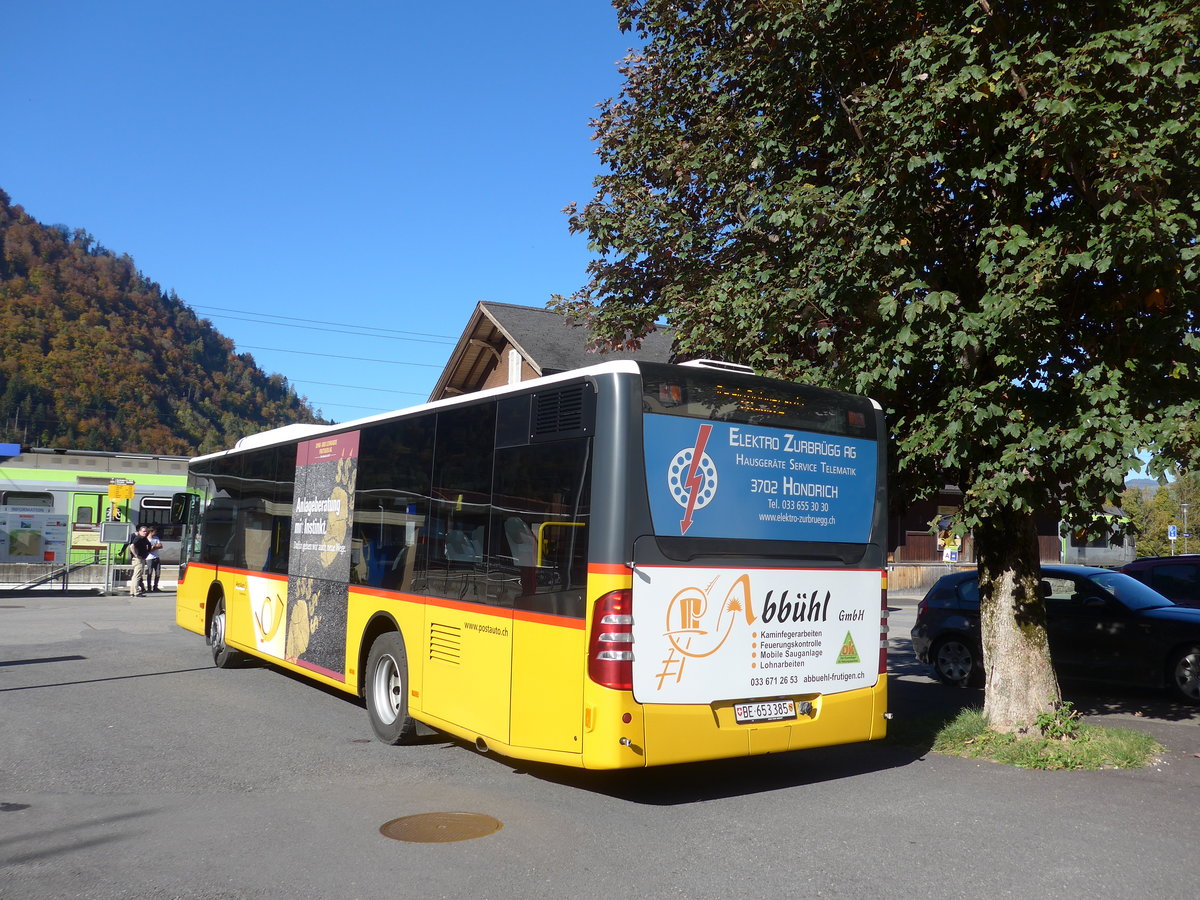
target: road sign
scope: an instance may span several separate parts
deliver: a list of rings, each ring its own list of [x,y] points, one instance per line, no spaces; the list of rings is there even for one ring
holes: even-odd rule
[[[1169,525],[1168,530],[1168,539],[1173,542],[1177,540],[1177,527],[1174,525]]]

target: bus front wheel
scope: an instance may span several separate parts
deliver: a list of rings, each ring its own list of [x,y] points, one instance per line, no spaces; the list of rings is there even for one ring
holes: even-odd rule
[[[208,629],[208,642],[211,648],[212,656],[215,665],[220,668],[230,668],[243,664],[248,658],[239,652],[230,648],[226,642],[226,626],[227,622],[224,598],[219,598],[215,601]]]
[[[416,737],[416,723],[408,714],[407,695],[408,691],[406,653],[402,637],[396,631],[380,635],[372,644],[367,663],[365,689],[366,703],[374,733],[380,741],[392,745],[409,743]]]

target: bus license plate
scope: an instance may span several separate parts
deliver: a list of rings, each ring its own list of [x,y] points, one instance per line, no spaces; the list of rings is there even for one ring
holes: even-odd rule
[[[781,721],[796,718],[796,708],[793,700],[773,701],[735,704],[734,709],[736,722],[741,723]]]

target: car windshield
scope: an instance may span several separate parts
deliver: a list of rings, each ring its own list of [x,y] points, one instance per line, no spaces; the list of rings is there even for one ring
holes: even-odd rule
[[[1129,608],[1134,610],[1174,606],[1173,602],[1130,576],[1119,572],[1105,572],[1087,576],[1090,580],[1101,586]]]

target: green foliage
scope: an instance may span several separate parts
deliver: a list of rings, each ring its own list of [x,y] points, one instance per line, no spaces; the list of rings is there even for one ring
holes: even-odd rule
[[[1200,341],[1196,323],[1200,208],[1200,73],[1195,36],[1200,30],[1195,4],[1180,2],[894,3],[674,2],[626,0],[616,3],[620,19],[643,43],[624,63],[625,89],[604,105],[595,125],[605,173],[590,204],[571,211],[571,228],[588,235],[596,255],[587,286],[557,307],[588,318],[608,347],[626,346],[666,319],[677,328],[681,356],[716,355],[786,377],[872,394],[887,405],[894,443],[894,483],[901,504],[952,481],[965,490],[961,528],[976,528],[998,504],[1020,513],[1062,507],[1066,519],[1086,522],[1104,503],[1114,504],[1139,448],[1152,447],[1170,459],[1200,463]]]
[[[1070,701],[1062,701],[1051,711],[1040,713],[1035,720],[1035,724],[1042,736],[1052,740],[1072,740],[1080,737],[1083,725],[1081,716]]]
[[[52,447],[175,454],[203,453],[227,447],[246,434],[287,423],[316,421],[312,408],[277,376],[267,377],[248,355],[234,354],[232,343],[182,302],[137,271],[131,258],[106,251],[87,232],[37,223],[0,190],[0,440]]]
[[[1135,730],[1103,728],[1082,723],[1069,703],[1064,703],[1056,713],[1049,714],[1039,723],[1044,732],[1034,735],[999,734],[989,729],[987,719],[979,709],[966,709],[940,730],[932,742],[932,750],[948,755],[987,760],[1022,768],[1060,770],[1094,770],[1108,768],[1142,768],[1152,763],[1163,750],[1150,735]]]
[[[1027,574],[1038,565],[1035,544],[1013,547],[1008,526],[1049,510],[1083,526],[1118,497],[1140,449],[1200,471],[1200,245],[1200,78],[1198,6],[1184,0],[847,2],[617,0],[618,20],[641,41],[624,63],[625,85],[594,121],[604,173],[589,204],[569,207],[571,231],[587,234],[594,254],[587,285],[555,306],[589,321],[599,345],[628,347],[665,320],[675,327],[681,357],[717,356],[779,376],[872,395],[885,406],[890,424],[892,505],[899,509],[951,482],[964,490],[958,531],[974,530],[981,568],[1022,577],[987,579],[1011,595],[1019,582],[1026,602],[984,604],[986,647],[1019,626],[1009,610],[1042,606]],[[996,685],[1026,686],[1040,642],[1022,641],[1025,666],[988,682],[989,711],[1006,725],[1025,723],[1052,705],[1057,689],[1011,690],[993,706]]]

